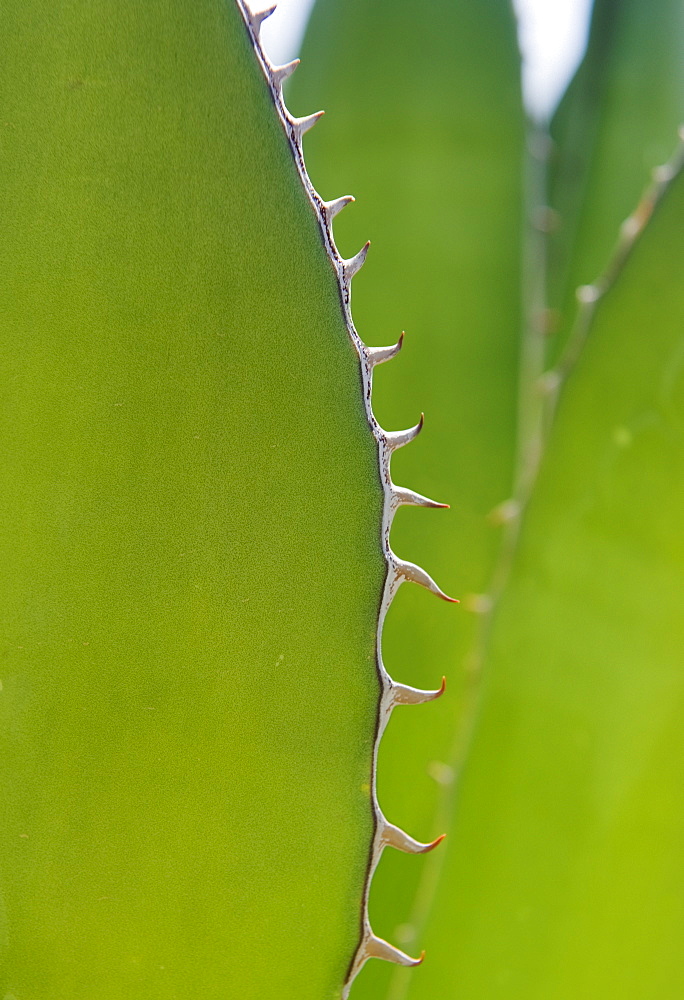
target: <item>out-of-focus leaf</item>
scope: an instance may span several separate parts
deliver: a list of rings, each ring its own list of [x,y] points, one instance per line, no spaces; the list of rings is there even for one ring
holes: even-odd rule
[[[0,282],[3,458],[0,468],[0,581],[3,655],[0,725],[2,920],[0,995],[21,1000],[167,1000],[171,997],[316,1000],[337,996],[358,940],[361,899],[372,831],[369,784],[378,695],[374,634],[385,569],[380,546],[381,494],[376,447],[364,415],[358,361],[342,319],[338,286],[238,8],[224,0],[82,0],[75,4],[9,2],[1,8]]]
[[[399,555],[421,563],[464,602],[453,617],[414,588],[401,591],[388,617],[384,641],[386,667],[395,678],[422,686],[433,686],[444,671],[451,687],[440,704],[396,713],[382,741],[378,779],[381,805],[390,819],[422,839],[441,833],[435,821],[466,691],[472,682],[472,651],[478,627],[472,596],[487,588],[500,534],[486,515],[511,492],[520,307],[521,192],[523,128],[514,22],[506,0],[439,0],[425,8],[404,0],[319,0],[311,21],[300,68],[293,79],[287,102],[301,115],[323,106],[329,114],[307,141],[307,165],[316,186],[328,199],[350,192],[358,199],[336,222],[336,238],[348,256],[368,238],[373,241],[367,264],[354,289],[354,318],[363,339],[371,343],[393,342],[404,327],[408,333],[401,357],[376,373],[373,407],[386,428],[411,425],[424,409],[427,425],[419,440],[393,458],[394,480],[452,504],[451,512],[400,511],[391,539]],[[405,926],[412,911],[417,882],[438,858],[417,859],[386,852],[370,894],[373,929],[407,949],[431,945]],[[355,984],[353,996],[378,996],[392,971],[383,963],[372,962]]]
[[[684,286],[680,277],[684,244],[684,179],[677,179],[615,284],[600,303],[582,356],[565,389],[540,476],[526,519],[512,578],[495,623],[484,703],[460,791],[456,823],[429,928],[435,944],[431,962],[392,995],[392,1000],[441,996],[525,998],[620,998],[677,997],[684,993],[681,942],[684,932],[684,870],[682,866],[684,742],[684,624],[681,613],[684,570]]]
[[[556,214],[551,224],[554,229],[549,242],[549,303],[552,308],[549,353],[552,364],[564,346],[576,313],[576,288],[591,281],[603,270],[616,239],[620,225],[632,209],[649,179],[652,168],[668,159],[676,139],[677,129],[684,119],[684,6],[677,0],[656,0],[652,4],[636,0],[596,0],[587,53],[551,124],[552,143],[549,200]]]

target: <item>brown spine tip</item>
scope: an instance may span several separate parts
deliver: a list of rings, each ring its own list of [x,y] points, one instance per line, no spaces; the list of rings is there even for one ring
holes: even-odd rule
[[[441,844],[446,837],[446,833],[444,833],[431,842],[422,853],[429,853]]]
[[[451,603],[461,603],[458,599],[450,597],[442,590],[425,570],[413,563],[402,560],[395,560],[392,567],[394,576],[394,581],[393,585],[394,589],[404,580],[416,583],[424,587],[431,592],[442,599]]]
[[[395,825],[388,822],[382,815],[379,820],[379,850],[386,846],[390,846],[405,853],[417,855],[430,852],[443,840],[445,835],[442,835],[432,842],[424,843],[417,840]]]
[[[423,704],[437,699],[444,693],[446,686],[446,679],[443,677],[441,687],[436,690],[422,690],[393,682],[390,694],[390,699],[392,706],[401,705],[408,705]]]
[[[392,503],[395,508],[401,505],[409,505],[443,509],[449,509],[449,504],[438,502],[411,490],[392,484]]]

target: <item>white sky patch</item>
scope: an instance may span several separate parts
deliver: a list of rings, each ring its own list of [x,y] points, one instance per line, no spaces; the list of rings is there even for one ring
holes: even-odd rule
[[[592,0],[512,0],[519,19],[519,36],[523,59],[523,89],[528,110],[536,118],[545,119],[552,113],[580,60],[585,46]],[[265,49],[274,63],[288,62],[298,55],[314,0],[279,0],[277,10],[264,24],[262,34]],[[268,0],[253,0],[253,9],[261,9],[267,5]]]
[[[523,90],[526,106],[533,117],[543,120],[551,115],[582,57],[586,44],[591,6],[591,0],[513,0],[519,23],[519,42],[523,57]]]
[[[298,57],[309,17],[315,0],[279,0],[275,13],[264,22],[261,37],[264,47],[270,59],[276,64],[286,63]],[[252,10],[263,9],[269,5],[267,0],[252,0]]]

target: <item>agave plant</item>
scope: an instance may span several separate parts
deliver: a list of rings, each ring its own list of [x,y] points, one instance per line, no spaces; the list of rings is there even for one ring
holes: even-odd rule
[[[395,545],[428,564],[463,601],[457,622],[436,619],[415,593],[401,593],[386,628],[385,653],[393,672],[421,685],[435,661],[444,665],[450,692],[426,721],[422,713],[397,716],[384,739],[377,782],[383,807],[404,826],[426,836],[448,831],[445,847],[418,865],[390,854],[377,871],[369,903],[378,932],[427,960],[417,973],[372,962],[358,980],[352,996],[393,999],[680,996],[684,988],[677,942],[682,934],[681,796],[682,588],[682,198],[678,129],[684,114],[682,10],[678,3],[596,0],[586,56],[548,129],[523,119],[514,18],[505,0],[436,0],[427,11],[406,1],[317,0],[290,100],[295,110],[316,98],[329,113],[307,145],[307,163],[322,192],[344,181],[359,199],[339,223],[340,246],[371,236],[375,251],[355,289],[355,319],[363,335],[382,336],[388,323],[407,325],[404,356],[377,376],[374,408],[384,422],[402,421],[418,402],[427,410],[427,434],[395,461],[401,477],[453,504],[442,520],[404,516],[395,527]]]
[[[1,14],[4,142],[3,282],[5,422],[3,476],[3,876],[4,926],[2,984],[4,997],[166,997],[180,991],[215,997],[324,996],[340,991],[355,953],[399,955],[364,926],[362,952],[358,932],[368,873],[386,844],[415,852],[429,849],[383,819],[374,793],[375,743],[394,705],[430,700],[442,692],[394,684],[382,666],[379,644],[384,612],[400,583],[413,579],[445,597],[424,570],[391,554],[388,529],[397,506],[432,502],[391,483],[389,456],[419,431],[384,433],[369,404],[372,369],[396,351],[366,349],[350,321],[350,283],[366,252],[344,261],[335,248],[330,222],[346,201],[322,202],[308,180],[302,161],[302,136],[317,118],[294,119],[284,108],[280,87],[293,66],[271,67],[259,44],[260,15],[227,0],[117,3],[6,5]]]
[[[437,0],[430,16],[405,1],[318,0],[304,62],[285,106],[282,87],[297,65],[272,66],[258,37],[265,17],[238,0],[79,0],[75,3],[8,2],[1,8],[3,432],[2,490],[2,921],[0,993],[6,1000],[160,1000],[191,993],[204,998],[451,997],[678,996],[683,986],[675,942],[681,937],[681,673],[682,309],[678,256],[684,201],[677,153],[638,201],[650,164],[673,145],[680,112],[680,15],[674,2],[658,0],[645,25],[639,0],[599,0],[587,56],[552,126],[556,149],[524,125],[513,20],[505,0]],[[464,599],[457,622],[406,580],[447,598],[422,565]],[[374,367],[398,354],[403,326],[414,332],[372,392]],[[399,513],[399,506],[441,507],[431,495],[454,502],[450,513]],[[322,100],[334,121],[304,141]],[[374,237],[375,264],[355,279],[369,248],[357,225]],[[424,407],[431,429],[408,449],[424,422],[400,432]],[[450,846],[422,860],[401,855],[430,852],[448,829]],[[351,184],[362,205],[337,218]],[[395,347],[366,346],[394,329]]]

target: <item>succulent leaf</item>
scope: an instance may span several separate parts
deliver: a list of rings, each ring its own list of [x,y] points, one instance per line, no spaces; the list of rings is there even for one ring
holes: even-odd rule
[[[471,395],[454,358],[468,334],[449,328],[444,362],[433,365],[420,402],[442,395],[442,413],[461,418],[438,443],[443,455],[427,491],[460,505],[517,461],[506,492],[490,505],[490,521],[504,532],[502,547],[485,558],[479,531],[455,529],[429,564],[440,567],[440,555],[481,580],[478,587],[456,581],[468,607],[493,626],[444,642],[413,621],[422,646],[487,670],[481,692],[457,713],[439,715],[431,773],[446,790],[441,816],[450,833],[448,849],[412,877],[399,857],[388,857],[378,871],[371,896],[373,923],[404,947],[426,944],[431,958],[419,974],[371,963],[352,995],[401,1000],[454,996],[566,997],[620,995],[677,995],[683,990],[676,943],[681,937],[676,840],[683,819],[676,777],[682,770],[681,747],[674,746],[682,674],[681,631],[675,612],[682,570],[681,534],[675,512],[682,491],[679,380],[683,302],[676,273],[683,218],[679,156],[663,164],[674,140],[681,107],[681,6],[663,2],[655,12],[633,3],[598,2],[588,56],[556,119],[550,211],[538,195],[546,165],[546,139],[533,133],[527,175],[531,228],[522,257],[510,243],[499,296],[474,229],[459,256],[461,232],[449,225],[449,253],[431,255],[453,203],[467,191],[468,170],[481,152],[479,182],[491,185],[477,203],[482,240],[501,232],[523,192],[510,167],[520,162],[508,71],[515,64],[492,47],[491,5],[449,5],[426,18],[408,5],[317,0],[302,76],[293,83],[294,98],[320,92],[336,123],[313,140],[309,162],[319,184],[343,183],[363,196],[364,229],[380,247],[389,232],[399,261],[410,261],[414,282],[404,289],[388,274],[356,289],[356,321],[377,326],[401,303],[403,323],[420,307],[428,316],[437,306],[421,281],[422,265],[453,314],[474,296],[487,322],[489,305],[513,316],[523,278],[527,312],[520,348],[520,376],[509,362],[506,379],[473,364],[483,402]],[[410,718],[389,732],[380,761],[380,800],[412,832],[430,812],[418,776],[406,783]],[[377,406],[404,412],[416,375],[396,365],[378,383]],[[508,393],[517,394],[517,448],[486,418]],[[499,362],[515,356],[520,324],[482,343]],[[389,618],[386,648],[396,662],[413,647],[396,619]],[[559,332],[552,331],[544,268],[550,239],[551,305],[567,304]],[[476,107],[489,128],[505,107],[508,120],[486,146],[473,124]],[[642,900],[653,922],[647,963],[639,940]],[[460,428],[466,426],[482,467],[464,461]],[[450,182],[433,183],[454,141],[462,152],[450,162]],[[367,96],[363,120],[352,119],[354,87]],[[494,178],[509,177],[509,204],[501,206]],[[637,599],[640,572],[657,597]],[[562,363],[543,376],[547,336],[551,355]],[[460,276],[445,278],[444,261],[459,266]],[[439,338],[422,325],[434,355]],[[642,692],[647,701],[645,720],[637,709]],[[660,295],[660,310],[651,311],[651,294]],[[436,190],[439,208],[425,209]]]
[[[372,355],[356,335],[349,311],[350,283],[368,248],[346,262],[337,253],[329,222],[347,198],[324,204],[310,185],[300,142],[321,113],[295,119],[282,105],[282,84],[297,66],[271,67],[258,42],[264,13],[222,0],[85,3],[60,8],[35,0],[29,17],[23,4],[7,3],[0,14],[4,75],[3,218],[0,227],[5,374],[2,586],[6,666],[2,693],[3,902],[6,918],[0,983],[9,997],[162,998],[179,989],[209,997],[339,997],[360,941],[373,955],[390,948],[366,929],[367,874],[385,844],[429,850],[383,821],[374,795],[376,743],[394,704],[431,700],[440,693],[396,686],[383,669],[379,643],[384,615],[399,578],[418,579],[445,596],[419,567],[397,561],[389,548],[389,527],[397,502],[388,456],[404,439],[381,431],[370,406]]]
[[[520,305],[521,178],[524,141],[515,26],[506,0],[439,0],[427,11],[406,0],[317,0],[302,54],[302,65],[288,87],[288,102],[299,111],[319,101],[330,114],[308,141],[307,163],[318,188],[326,194],[351,189],[359,200],[336,224],[337,242],[353,251],[369,235],[375,248],[354,288],[354,317],[365,342],[386,343],[390,330],[408,329],[400,358],[376,374],[373,405],[385,424],[405,427],[423,407],[428,421],[419,441],[395,454],[396,479],[453,505],[444,515],[408,511],[397,513],[392,548],[426,566],[470,607],[488,585],[502,531],[487,516],[512,490]],[[384,637],[385,660],[394,678],[427,690],[435,685],[435,667],[449,674],[449,695],[430,711],[429,724],[412,712],[397,713],[382,742],[378,777],[380,804],[390,820],[425,841],[444,832],[437,814],[447,788],[431,775],[444,774],[472,677],[468,668],[481,617],[466,611],[455,622],[428,605],[417,588],[402,587],[388,616]],[[420,862],[386,851],[370,893],[373,929],[416,956],[420,949],[406,931],[419,876],[434,877],[436,854]],[[351,997],[380,996],[392,969],[371,961],[354,986]],[[424,504],[424,499],[397,490],[400,502]]]
[[[550,159],[549,194],[549,291],[550,323],[548,351],[550,363],[555,364],[568,339],[576,315],[576,288],[590,284],[604,269],[612,251],[617,232],[648,183],[653,167],[666,161],[671,154],[678,127],[684,119],[684,9],[678,0],[659,0],[645,5],[641,0],[595,0],[588,50],[550,126],[553,143]]]
[[[597,303],[584,347],[563,391],[541,470],[524,522],[518,551],[493,629],[484,701],[460,787],[456,818],[429,925],[438,959],[426,964],[419,981],[404,983],[390,996],[548,997],[556,998],[678,996],[684,988],[679,945],[684,928],[680,902],[684,891],[681,861],[684,675],[681,582],[684,571],[681,518],[684,472],[683,286],[684,178],[677,176],[613,283]]]

